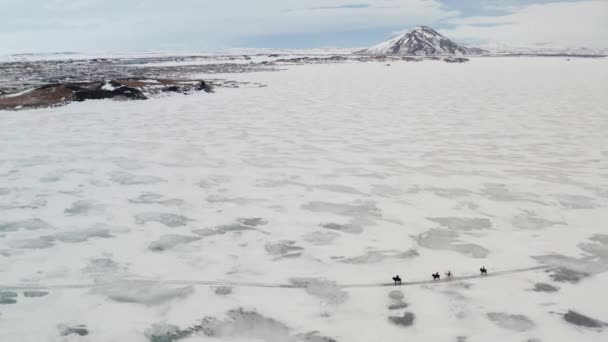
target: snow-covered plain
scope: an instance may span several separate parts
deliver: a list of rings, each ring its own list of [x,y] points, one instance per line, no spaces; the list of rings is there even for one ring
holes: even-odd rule
[[[280,72],[225,75],[232,79],[265,83],[267,88],[220,89],[214,94],[164,97],[142,102],[91,101],[60,108],[0,113],[0,341],[363,341],[607,341],[608,330],[569,311],[607,322],[608,248],[608,59],[475,58],[465,65],[437,62],[359,63],[291,66]],[[431,279],[430,273],[451,270],[457,276],[475,274],[481,265],[493,272],[545,265],[551,268],[487,278],[399,287],[341,287],[345,284],[386,283],[397,273],[406,281]],[[298,284],[306,289],[277,287],[273,284]],[[196,281],[220,281],[214,287]]]

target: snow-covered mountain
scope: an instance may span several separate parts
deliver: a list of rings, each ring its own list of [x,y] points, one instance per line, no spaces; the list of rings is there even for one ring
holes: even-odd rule
[[[466,46],[455,43],[431,28],[426,26],[418,26],[409,32],[405,33],[367,49],[357,52],[360,54],[385,55],[414,55],[425,56],[448,55],[474,55],[483,53],[485,50]]]

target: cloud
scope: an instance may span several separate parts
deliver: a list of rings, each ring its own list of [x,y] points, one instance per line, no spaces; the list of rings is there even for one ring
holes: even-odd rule
[[[593,47],[606,48],[608,40],[608,1],[600,0],[590,0],[592,1],[562,2],[535,4],[525,6],[511,7],[509,13],[502,15],[452,18],[448,21],[454,28],[441,30],[442,34],[460,40],[478,42],[517,45],[554,45],[562,47]]]
[[[456,12],[443,8],[439,0],[313,0],[131,0],[127,1],[121,0],[26,0],[20,1],[3,1],[0,5],[0,44],[4,50],[29,49],[79,50],[84,49],[125,49],[174,48],[180,46],[192,50],[228,47],[234,42],[262,36],[349,31],[399,26],[412,26],[416,24],[434,22],[456,16]]]
[[[309,10],[323,10],[344,9],[359,9],[368,8],[372,7],[368,4],[342,4],[344,5],[330,6],[326,6],[314,7],[306,8]]]
[[[607,1],[597,0],[549,3],[555,0],[533,0],[537,5],[524,5],[528,0],[476,0],[477,7],[459,0],[166,0],[28,0],[17,1],[0,0],[0,44],[3,53],[16,52],[67,51],[186,50],[195,51],[233,47],[250,42],[266,43],[275,37],[282,37],[286,46],[306,46],[305,42],[328,42],[324,37],[330,37],[338,45],[346,41],[359,42],[364,45],[384,38],[392,32],[422,24],[433,26],[450,37],[469,42],[556,42],[561,44],[598,45],[608,41]],[[373,40],[364,32],[374,32]],[[299,37],[297,42],[287,37]]]

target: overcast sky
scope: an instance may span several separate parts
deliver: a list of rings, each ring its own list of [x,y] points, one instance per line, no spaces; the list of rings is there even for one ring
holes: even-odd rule
[[[309,47],[362,47],[372,45],[417,25],[429,25],[454,40],[471,44],[485,45],[490,43],[518,46],[542,45],[546,46],[608,48],[608,0],[315,0],[0,0],[0,53],[76,51],[82,52],[171,50],[190,51],[205,51],[236,47],[304,48]]]

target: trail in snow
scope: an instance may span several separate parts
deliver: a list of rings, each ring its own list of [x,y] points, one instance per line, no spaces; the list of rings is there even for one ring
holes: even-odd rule
[[[363,288],[386,287],[396,287],[432,284],[452,283],[459,281],[503,276],[511,274],[534,271],[548,268],[548,266],[537,266],[532,267],[492,272],[482,276],[478,274],[474,275],[454,276],[452,278],[440,280],[433,280],[403,281],[401,285],[395,285],[391,283],[346,284],[338,284],[337,286],[343,288]],[[192,285],[215,286],[249,287],[266,288],[291,288],[295,289],[306,288],[306,285],[246,282],[216,280],[218,281],[193,280],[157,280],[137,278],[130,278],[122,280],[142,283],[172,285]],[[0,285],[0,290],[38,290],[61,289],[83,289],[100,287],[110,285],[119,281],[90,284],[69,284],[47,285],[28,285],[24,284],[12,285]]]

